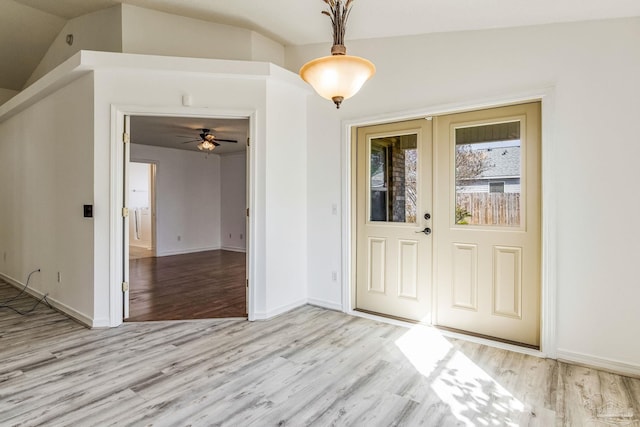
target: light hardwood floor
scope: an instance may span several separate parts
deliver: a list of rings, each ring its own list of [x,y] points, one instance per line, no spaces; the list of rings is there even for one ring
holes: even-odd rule
[[[41,305],[34,314],[24,317],[0,308],[0,425],[100,426],[117,425],[148,426],[285,426],[393,426],[508,426],[512,425],[565,426],[640,426],[640,380],[446,338],[433,329],[422,327],[407,329],[310,306],[302,307],[268,321],[218,320],[130,323],[114,329],[90,330]],[[0,302],[18,293],[7,284],[0,284]],[[32,304],[32,299],[20,298],[18,306],[25,308]]]

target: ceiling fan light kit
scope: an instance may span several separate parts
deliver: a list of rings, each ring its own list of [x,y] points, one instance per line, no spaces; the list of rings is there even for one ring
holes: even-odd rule
[[[200,139],[197,139],[183,142],[183,144],[191,143],[195,142],[199,142],[196,147],[201,151],[213,151],[216,147],[220,145],[218,141],[226,142],[231,143],[237,143],[237,140],[223,139],[217,139],[214,135],[210,133],[210,129],[203,128],[205,129],[201,129],[201,133],[199,135]]]
[[[207,150],[209,151],[213,151],[215,149],[216,145],[211,142],[207,140],[200,142],[197,146],[197,148],[202,151]]]
[[[331,100],[336,104],[336,108],[340,108],[341,102],[353,96],[358,92],[367,80],[375,74],[375,66],[368,60],[360,57],[347,55],[344,43],[344,37],[346,29],[346,23],[349,16],[353,0],[346,0],[346,4],[343,0],[322,0],[329,6],[329,10],[323,10],[322,14],[327,15],[331,19],[333,31],[333,45],[331,49],[331,55],[315,59],[303,65],[300,71],[301,78],[312,86],[321,97]]]

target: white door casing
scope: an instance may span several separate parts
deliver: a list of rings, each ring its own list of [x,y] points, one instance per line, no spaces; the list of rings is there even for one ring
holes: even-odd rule
[[[257,114],[255,110],[213,110],[209,108],[196,108],[133,106],[122,106],[112,105],[111,110],[112,135],[111,156],[111,202],[112,212],[110,220],[111,225],[110,240],[112,259],[110,266],[110,275],[113,279],[110,286],[110,297],[111,307],[109,324],[114,327],[120,325],[125,317],[125,307],[129,299],[122,290],[122,281],[128,281],[128,241],[124,241],[125,236],[124,232],[128,227],[128,223],[122,221],[121,211],[125,203],[124,199],[128,185],[124,181],[126,164],[130,158],[127,152],[126,162],[124,150],[128,148],[122,142],[122,136],[125,130],[129,130],[128,115],[135,115],[177,116],[184,117],[236,118],[249,119],[249,132],[252,143],[247,149],[249,166],[247,187],[249,206],[256,202],[257,192],[254,184],[257,174],[257,158],[255,150],[249,158],[249,154],[255,149],[255,142],[257,140],[256,119]],[[256,245],[253,241],[255,234],[255,216],[249,216],[246,240],[247,248],[247,275],[250,283],[255,283],[256,255]],[[255,289],[251,285],[248,289],[248,318],[251,322],[256,319]]]

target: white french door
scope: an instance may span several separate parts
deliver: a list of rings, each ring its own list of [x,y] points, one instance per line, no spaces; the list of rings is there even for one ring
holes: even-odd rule
[[[355,304],[356,309],[433,324],[470,333],[533,346],[540,345],[541,235],[540,170],[540,102],[433,117],[433,121],[419,120],[358,128],[353,152],[356,159],[355,184],[356,269]]]

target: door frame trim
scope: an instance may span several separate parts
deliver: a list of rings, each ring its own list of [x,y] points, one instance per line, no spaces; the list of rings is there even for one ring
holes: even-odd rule
[[[354,170],[352,154],[352,144],[356,137],[355,130],[360,127],[454,113],[492,108],[509,105],[541,101],[541,244],[541,252],[540,351],[534,351],[527,349],[526,353],[555,359],[557,355],[556,327],[557,269],[557,210],[556,191],[552,184],[559,181],[559,172],[555,164],[553,137],[555,98],[555,87],[545,87],[524,92],[507,94],[497,97],[466,102],[428,106],[422,109],[346,120],[342,120],[341,175],[342,205],[341,237],[342,251],[342,293],[341,297],[342,311],[351,315],[360,315],[355,309],[355,242],[353,234],[355,230],[352,188],[354,184],[352,176]],[[483,340],[484,344],[505,348],[505,344],[495,341]],[[456,337],[476,341],[459,333]],[[508,346],[510,350],[520,351],[518,346]]]
[[[252,142],[257,140],[257,110],[221,110],[205,108],[170,106],[155,107],[134,105],[123,105],[111,104],[110,141],[110,168],[109,247],[110,261],[109,265],[110,279],[109,293],[110,309],[109,327],[115,327],[123,323],[122,306],[123,302],[121,285],[122,281],[122,258],[123,246],[121,213],[123,180],[124,167],[123,156],[123,144],[120,139],[124,131],[124,116],[156,116],[179,117],[232,118],[249,119],[249,137]],[[250,164],[248,169],[247,196],[251,206],[255,206],[256,197],[255,186],[255,179],[257,175],[257,168],[255,143],[251,143],[247,148],[250,156]],[[247,277],[250,283],[255,283],[256,243],[247,241],[248,251],[248,266]],[[255,321],[255,286],[249,286],[248,311],[248,321]],[[248,230],[246,236],[248,240],[255,237],[256,217],[252,214],[249,218]]]

